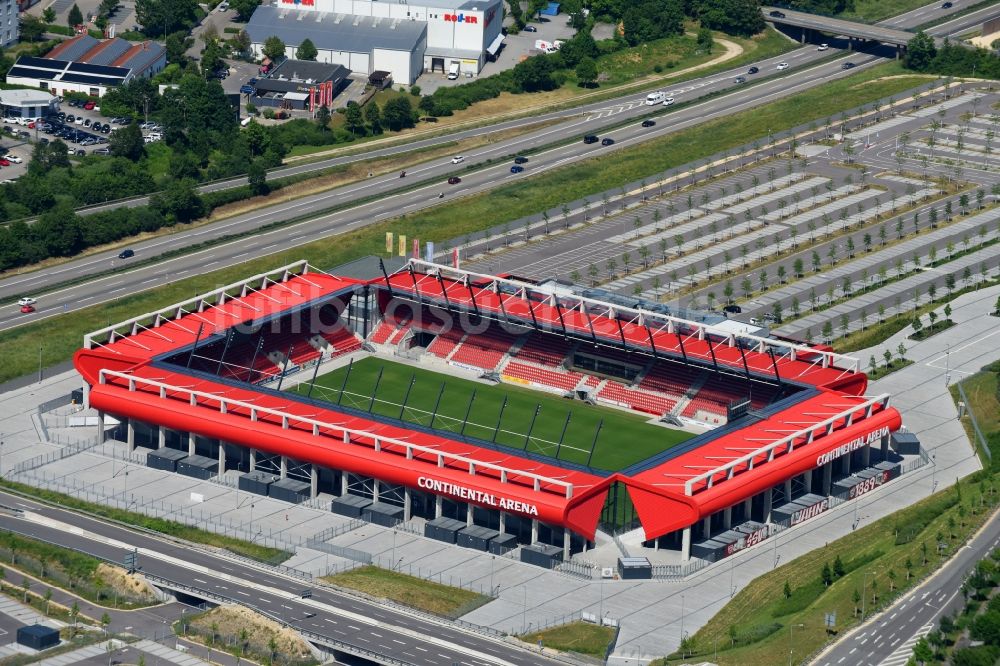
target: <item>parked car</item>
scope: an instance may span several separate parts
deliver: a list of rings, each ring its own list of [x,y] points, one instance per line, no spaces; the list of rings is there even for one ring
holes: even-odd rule
[[[249,95],[254,93],[255,89],[252,85],[246,84],[241,86],[239,90],[240,94],[244,94]]]
[[[99,149],[94,150],[93,154],[98,155],[110,155],[110,149],[108,148],[97,148]]]
[[[510,167],[510,172],[514,174],[517,174],[522,172],[525,170],[523,166],[518,165],[514,165]]]
[[[724,312],[733,314],[737,314],[742,313],[742,309],[739,305],[733,304],[729,304],[722,308]]]
[[[94,110],[96,106],[95,102],[93,101],[87,101],[82,107],[86,110]]]
[[[535,26],[531,25],[526,25],[523,30],[525,32],[537,33],[537,29]]]

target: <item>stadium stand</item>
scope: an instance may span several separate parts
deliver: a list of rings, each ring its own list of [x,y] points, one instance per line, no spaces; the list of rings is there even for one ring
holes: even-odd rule
[[[556,336],[533,332],[528,337],[522,347],[515,354],[518,359],[532,361],[541,365],[552,367],[562,367],[574,344]]]
[[[428,352],[442,359],[447,359],[459,344],[464,336],[464,332],[457,330],[452,330],[439,334],[427,347]]]
[[[384,344],[388,342],[391,336],[393,336],[397,331],[396,323],[383,320],[376,327],[369,337],[369,342],[376,344]]]
[[[661,395],[625,387],[617,382],[609,380],[597,393],[597,399],[615,404],[642,412],[660,416],[669,412],[675,407],[676,401]]]
[[[361,342],[350,329],[340,326],[331,331],[325,331],[320,334],[330,345],[331,356],[339,356],[356,350],[361,347]]]
[[[492,327],[478,336],[469,335],[461,342],[450,360],[459,363],[483,369],[488,371],[495,370],[520,335],[509,333],[496,327]]]
[[[577,373],[564,372],[543,368],[511,360],[502,371],[503,376],[508,376],[527,381],[543,386],[547,386],[565,391],[573,390],[583,376]]]
[[[699,369],[668,362],[656,362],[639,382],[639,387],[652,391],[658,392],[677,397],[683,396],[700,378]]]

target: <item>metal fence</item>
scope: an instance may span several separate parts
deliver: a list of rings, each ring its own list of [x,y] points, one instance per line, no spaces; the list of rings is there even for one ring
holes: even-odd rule
[[[569,575],[588,580],[593,580],[596,573],[599,573],[599,568],[597,564],[591,562],[580,560],[571,560],[557,564],[554,570]]]
[[[985,455],[989,463],[992,464],[992,454],[989,445],[978,424],[977,420],[962,386],[962,381],[959,381],[956,386],[963,402],[967,413],[973,426],[974,431],[979,444],[979,448]]]

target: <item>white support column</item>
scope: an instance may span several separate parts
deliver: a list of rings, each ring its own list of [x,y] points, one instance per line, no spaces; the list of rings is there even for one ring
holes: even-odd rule
[[[377,479],[373,479],[373,502],[378,502],[380,494],[380,481]]]
[[[287,478],[288,464],[288,460],[286,456],[282,455],[280,458],[280,472],[279,474],[281,480]]]
[[[731,529],[732,525],[732,507],[726,507],[723,512],[723,526],[725,530]]]
[[[808,470],[803,473],[803,477],[805,492],[808,493],[812,493],[812,482],[813,474],[812,470]]]
[[[537,519],[532,519],[531,524],[531,545],[537,544],[538,540],[539,524]]]
[[[466,519],[466,523],[467,527],[471,527],[473,524],[473,519],[474,515],[473,510],[473,504],[466,504],[466,511],[467,514]]]
[[[409,521],[412,517],[412,493],[410,487],[404,487],[404,522]]]
[[[833,460],[831,461],[826,463],[823,467],[822,490],[822,495],[827,496],[831,495],[832,483]]]
[[[683,529],[682,536],[682,544],[681,549],[682,561],[686,562],[690,560],[691,540],[691,527],[687,527]]]
[[[563,527],[563,560],[567,562],[570,558],[571,542],[571,534],[568,528]]]
[[[443,511],[443,498],[438,494],[435,498],[435,518],[439,518],[442,517]]]
[[[315,499],[318,495],[319,471],[318,466],[312,463],[310,471],[310,498]]]
[[[499,531],[501,535],[506,533],[506,512],[500,512],[499,519]]]
[[[870,463],[871,453],[871,445],[865,445],[862,449],[862,463],[865,468],[869,467]]]
[[[784,502],[787,503],[791,501],[792,491],[792,480],[787,478],[784,482]]]
[[[188,455],[195,455],[196,451],[196,435],[192,432],[188,432]]]
[[[748,497],[744,502],[744,515],[743,520],[750,520],[752,509],[752,497]]]
[[[349,482],[348,479],[348,472],[344,471],[341,474],[341,496],[346,496],[348,493]]]
[[[249,471],[251,472],[255,471],[256,467],[256,456],[257,450],[251,447],[249,454]]]
[[[767,488],[763,493],[763,517],[765,523],[771,523],[772,499],[773,488]]]
[[[166,447],[166,435],[167,429],[165,426],[159,425],[157,428],[157,439],[158,449],[162,449]]]
[[[711,537],[711,515],[705,516],[702,520],[702,524],[703,538],[707,539]]]
[[[226,468],[226,457],[225,442],[219,439],[218,446],[218,475],[220,476],[224,475]]]
[[[127,449],[130,453],[135,450],[135,432],[134,419],[130,418],[126,418],[126,439]]]
[[[99,410],[97,416],[98,442],[102,444],[105,440],[105,416],[104,412]]]

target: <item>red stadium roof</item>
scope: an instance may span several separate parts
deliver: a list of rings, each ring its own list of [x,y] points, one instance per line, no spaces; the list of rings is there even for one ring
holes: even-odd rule
[[[721,435],[636,474],[603,476],[529,458],[513,450],[487,448],[338,411],[251,385],[215,380],[150,360],[241,324],[261,321],[299,308],[321,304],[359,285],[359,281],[306,271],[304,261],[91,334],[75,357],[75,365],[91,386],[89,403],[98,409],[253,447],[260,450],[355,473],[566,526],[592,540],[609,485],[617,480],[627,484],[648,539],[681,528],[816,465],[818,457],[860,438],[899,427],[899,414],[884,401],[858,397],[866,385],[866,375],[830,366],[830,357],[804,347],[775,359],[780,377],[819,386],[819,393],[753,424]],[[681,354],[743,369],[744,357],[751,372],[774,376],[771,354],[741,349],[730,342],[651,318],[633,322],[527,298],[437,276],[404,272],[388,278],[392,291],[440,306],[476,310],[596,338],[613,345],[616,341],[661,354]]]

